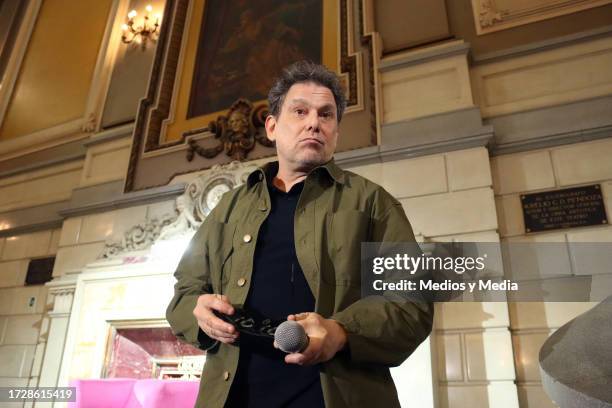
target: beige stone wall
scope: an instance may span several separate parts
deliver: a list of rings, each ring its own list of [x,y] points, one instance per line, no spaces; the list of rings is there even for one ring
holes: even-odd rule
[[[44,350],[44,337],[46,333],[47,320],[44,315],[48,309],[47,304],[47,288],[43,285],[24,286],[28,264],[31,259],[52,256],[57,252],[60,230],[56,229],[4,238],[0,238],[0,368],[0,387],[36,385]]]
[[[612,209],[612,139],[602,140],[495,157],[491,159],[491,164],[495,197],[500,223],[500,235],[503,241],[514,242],[612,242],[612,227],[606,225],[525,235],[519,194],[600,183],[601,184],[608,216]],[[541,345],[553,331],[593,306],[589,303],[542,303],[530,302],[510,304],[510,323],[519,396],[521,407],[531,408],[552,407],[550,400],[543,391],[540,380],[538,354]],[[571,265],[571,246],[568,244],[568,254],[561,254],[559,269],[571,274],[576,265]],[[612,288],[611,275],[593,276],[592,288]]]
[[[53,275],[57,277],[67,274],[79,273],[87,264],[96,260],[103,251],[107,242],[120,242],[125,232],[137,225],[145,222],[147,218],[160,218],[166,214],[174,214],[175,208],[174,200],[164,202],[121,209],[102,213],[70,218],[64,221],[60,238]]]
[[[473,67],[470,72],[475,102],[480,106],[483,117],[490,117],[597,97],[612,94],[612,36],[586,42],[564,46],[556,49],[546,50],[530,55],[522,56]]]
[[[539,40],[548,40],[604,25],[598,20],[586,25],[587,16],[596,17],[596,10],[555,21],[580,20],[564,29],[554,26],[553,20],[483,37],[466,34],[465,13],[471,14],[468,0],[447,2],[452,32],[461,34],[458,39],[432,44],[385,57],[374,66],[382,127],[411,123],[478,108],[486,120],[612,95],[612,41],[608,34],[488,60],[475,61],[474,57]],[[348,168],[382,185],[402,203],[419,241],[530,242],[612,242],[612,227],[601,226],[526,235],[520,205],[520,194],[601,182],[609,215],[612,210],[612,138],[491,157],[485,146]],[[541,387],[537,352],[550,333],[593,305],[584,303],[500,303],[437,304],[435,323],[430,345],[439,407],[547,408],[553,406]],[[73,278],[100,255],[107,241],[120,241],[124,233],[136,224],[174,212],[174,200],[68,217],[61,228],[0,238],[0,386],[38,384],[45,353],[62,354],[70,309],[70,301],[50,313],[52,299],[48,299],[46,286],[23,286],[28,260],[56,254],[54,279]],[[0,178],[0,230],[13,227],[2,218],[4,213],[73,199],[75,190],[121,181],[126,175],[131,136],[119,137],[112,130],[90,134],[84,157]],[[89,346],[85,331],[74,346],[76,354],[66,371],[70,378],[93,375],[99,350]],[[96,314],[104,305],[97,299],[84,303],[80,319]],[[45,385],[55,385],[60,364],[48,359]],[[108,292],[137,291],[138,285],[109,285]],[[118,302],[111,311],[120,315],[122,308],[135,305]],[[594,284],[611,285],[608,276],[597,276]],[[102,75],[92,79],[92,88],[100,87]],[[180,175],[175,181],[189,181],[195,174]],[[161,302],[153,309],[158,317],[163,313]],[[56,334],[52,344],[45,338],[51,330]],[[160,294],[164,290],[161,277],[155,286]],[[530,31],[534,27],[544,27],[543,34]],[[571,271],[569,263],[561,266]],[[599,9],[609,11],[611,5]]]
[[[418,241],[450,241],[499,242],[497,219],[488,151],[482,147],[358,167],[350,169],[382,185],[401,202],[412,225]],[[474,406],[483,407],[518,407],[509,319],[508,305],[504,303],[449,303],[437,305],[432,342],[432,352],[437,363],[433,370],[438,385],[437,396],[440,407]]]
[[[59,359],[63,351],[63,343],[55,339],[49,348],[47,343],[53,314],[54,296],[48,296],[49,289],[45,285],[24,286],[29,259],[57,255],[53,275],[57,278],[67,273],[79,273],[86,264],[96,259],[102,251],[106,241],[120,241],[124,232],[147,217],[157,217],[174,212],[174,201],[163,202],[67,219],[60,228],[0,238],[0,368],[0,386],[38,386],[41,380],[47,387],[55,384],[47,382],[56,378],[59,366],[47,368],[47,373],[41,373],[46,353],[56,353]],[[10,221],[2,221],[2,213],[70,200],[75,189],[123,179],[127,168],[127,157],[129,150],[129,137],[93,145],[89,148],[85,159],[23,173],[0,179],[0,229],[12,228]],[[65,337],[67,322],[55,321],[55,333]]]
[[[0,179],[0,220],[1,218],[1,213],[4,212],[67,200],[71,197],[73,189],[78,186],[83,166],[83,162],[79,160],[49,168],[34,171]],[[12,225],[5,225],[3,229],[10,228]]]

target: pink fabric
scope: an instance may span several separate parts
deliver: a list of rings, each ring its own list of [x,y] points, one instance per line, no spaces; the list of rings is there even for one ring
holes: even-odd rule
[[[76,387],[76,402],[67,404],[69,408],[141,408],[194,407],[200,382],[194,381],[162,380],[152,379],[141,380],[133,379],[93,379],[91,380],[75,380],[70,383],[71,387]]]

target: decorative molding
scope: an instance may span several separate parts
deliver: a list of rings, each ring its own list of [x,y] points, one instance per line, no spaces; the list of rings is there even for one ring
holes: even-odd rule
[[[412,65],[416,65],[431,61],[445,58],[457,55],[468,55],[470,48],[470,44],[462,40],[452,40],[447,42],[437,44],[433,46],[421,48],[414,50],[399,53],[383,58],[380,62],[378,66],[381,73]]]
[[[128,137],[116,138],[104,144],[97,144],[88,148],[79,186],[82,187],[89,185],[99,184],[115,180],[123,180],[127,163],[131,141]]]
[[[121,241],[115,242],[107,242],[103,251],[97,259],[104,259],[113,258],[125,252],[132,252],[146,250],[159,238],[163,228],[173,223],[177,216],[165,215],[158,219],[157,218],[147,219],[143,224],[138,224],[126,231]]]
[[[72,369],[78,367],[89,376],[99,377],[102,372],[109,330],[117,322],[131,321],[137,324],[148,322],[159,322],[159,326],[164,326],[164,305],[160,304],[159,299],[171,295],[173,282],[172,271],[167,266],[156,263],[146,263],[131,265],[120,265],[113,261],[105,261],[87,265],[81,274],[76,275],[77,283],[67,333],[64,329],[65,345],[62,349],[61,363],[55,366],[55,372],[59,372],[57,386],[67,386],[70,378],[74,376]],[[146,292],[138,308],[131,308],[107,298],[99,298],[103,293],[107,293],[107,284],[123,287],[130,291],[142,292],[144,287]],[[85,337],[96,340],[86,346],[91,353],[83,356],[75,352],[86,342]],[[108,306],[100,309],[100,299]],[[88,325],[85,331],[83,324]]]
[[[0,128],[2,124],[11,99],[15,84],[34,28],[40,8],[42,4],[42,0],[30,0],[22,20],[9,60],[7,64],[2,82],[2,86],[0,86]]]
[[[387,162],[407,158],[411,158],[434,154],[483,146],[488,147],[492,144],[494,135],[493,126],[483,125],[477,107],[435,115],[430,117],[384,125],[382,129],[382,140],[380,146],[369,147],[335,154],[335,160],[341,167],[351,167],[374,163]]]
[[[474,107],[467,57],[469,45],[459,40],[407,52],[383,60],[379,69],[381,78],[383,114],[383,127],[393,122],[421,118],[445,112],[449,112]]]
[[[409,158],[413,158],[435,154],[480,147],[485,147],[489,148],[493,140],[493,136],[492,132],[484,130],[482,134],[478,134],[470,136],[460,137],[455,139],[447,140],[426,144],[417,145],[409,147],[382,149],[380,155],[383,162]]]
[[[99,258],[114,258],[123,253],[140,251],[148,249],[157,241],[163,241],[192,235],[219,201],[222,194],[246,182],[248,175],[258,167],[251,165],[246,165],[235,161],[225,165],[215,165],[207,172],[197,177],[187,185],[182,195],[176,198],[175,202],[176,208],[176,214],[167,214],[158,219],[147,219],[144,223],[136,225],[128,230],[120,242],[108,242]]]
[[[115,209],[141,205],[172,199],[181,194],[185,191],[185,184],[181,183],[159,188],[147,190],[143,192],[126,194],[123,193],[123,180],[101,184],[90,187],[81,187],[74,189],[70,200],[50,203],[26,208],[21,208],[0,214],[0,224],[4,224],[5,229],[0,230],[0,238],[56,228],[60,228],[65,218],[80,216],[102,212],[110,211]]]
[[[214,121],[209,123],[207,129],[199,129],[185,134],[185,136],[207,130],[213,133],[218,142],[217,146],[206,148],[199,146],[194,138],[188,141],[187,160],[192,161],[195,153],[205,158],[213,158],[222,152],[234,160],[244,161],[257,142],[267,147],[274,147],[275,143],[268,140],[263,131],[268,110],[264,104],[254,108],[251,102],[245,99],[238,99],[230,108],[227,115],[221,115]]]
[[[68,200],[70,197],[74,188],[78,185],[78,181],[82,170],[83,162],[79,160],[67,163],[25,174],[20,174],[4,179],[0,179],[0,212],[3,212],[32,207],[55,202]]]
[[[182,183],[169,185],[131,193],[123,193],[123,181],[115,181],[94,186],[78,188],[74,189],[70,203],[66,208],[58,212],[61,216],[66,218],[108,211],[115,209],[161,201],[173,198],[181,194],[185,191],[185,184]]]
[[[502,21],[502,17],[500,12],[496,8],[492,1],[493,0],[480,0],[480,9],[478,15],[478,19],[481,28],[492,27],[496,21]]]
[[[495,130],[495,142],[491,150],[491,155],[498,155],[547,148],[564,144],[577,143],[612,137],[612,96],[607,96],[561,105],[549,107],[492,118],[488,122]]]
[[[92,133],[96,130],[97,126],[97,121],[96,114],[92,112],[88,116],[84,123],[83,123],[80,130],[86,133]]]
[[[203,165],[195,162],[180,169],[173,167],[175,174],[158,172],[154,175],[145,169],[149,168],[160,168],[159,163],[166,160],[174,162],[196,143],[194,139],[207,139],[214,136],[205,129],[194,129],[178,141],[164,142],[163,131],[165,125],[172,120],[178,89],[177,80],[185,68],[181,60],[184,55],[191,10],[193,3],[186,0],[167,0],[164,13],[166,17],[162,25],[147,94],[141,101],[137,114],[134,137],[124,191],[134,191],[163,185],[179,174],[198,171],[209,168],[214,162],[209,160]],[[348,112],[370,108],[371,126],[368,130],[370,143],[376,143],[378,125],[376,79],[374,68],[373,45],[375,33],[364,31],[367,22],[364,13],[364,1],[337,0],[340,17],[339,68],[348,88]],[[273,152],[269,149],[257,146],[251,154],[251,159],[258,159],[270,156]],[[367,54],[372,60],[365,61],[363,54]],[[358,41],[359,48],[354,47],[353,41]],[[365,101],[366,95],[370,97],[369,101]]]
[[[472,66],[492,63],[517,57],[529,55],[582,43],[592,41],[600,38],[612,36],[612,25],[610,25],[590,30],[540,41],[489,53],[476,55],[471,55]]]
[[[612,60],[612,36],[607,36],[590,41],[488,64],[473,66],[470,72],[475,98],[484,118],[499,116],[608,95],[612,93],[612,72],[609,68]]]
[[[108,128],[101,131],[90,136],[91,137],[82,144],[87,147],[93,146],[98,144],[102,144],[116,139],[127,138],[131,138],[134,127],[134,123],[130,123],[125,125]]]
[[[0,161],[9,160],[45,149],[49,149],[69,143],[86,139],[88,135],[82,132],[83,119],[77,119],[72,121],[68,122],[32,133],[6,140],[0,141]]]
[[[471,0],[477,34],[482,35],[523,25],[560,16],[574,13],[612,3],[612,0],[531,0],[530,2],[518,1],[503,1],[505,8],[501,8],[495,0]]]
[[[184,356],[173,359],[163,359],[153,358],[152,361],[154,365],[158,367],[159,373],[158,378],[161,379],[196,380],[200,380],[206,358],[205,354],[198,356]]]
[[[22,156],[13,159],[0,162],[0,179],[15,176],[20,174],[32,172],[49,168],[70,162],[84,159],[86,155],[86,149],[80,141],[69,143],[44,150],[41,150]]]
[[[63,202],[59,202],[5,212],[0,215],[0,224],[4,228],[0,230],[0,237],[14,236],[34,232],[54,229],[62,227],[63,219],[57,212],[65,207],[68,202]]]
[[[0,141],[0,161],[7,160],[37,151],[88,138],[90,134],[99,131],[104,102],[110,81],[115,57],[120,44],[121,32],[121,26],[129,5],[129,0],[113,0],[102,42],[100,46],[83,116],[75,120],[11,139]],[[7,86],[0,88],[0,126],[8,107],[23,58],[43,0],[31,0],[15,45],[14,57],[8,63],[5,80]]]
[[[53,309],[47,313],[51,318],[68,317],[70,314],[77,283],[77,275],[68,275],[53,279],[44,285],[48,288],[48,294],[53,297]]]
[[[95,66],[84,113],[82,130],[86,133],[92,133],[100,131],[100,127],[104,110],[104,106],[109,87],[117,53],[121,45],[122,27],[125,16],[129,8],[130,0],[113,0],[106,24]]]

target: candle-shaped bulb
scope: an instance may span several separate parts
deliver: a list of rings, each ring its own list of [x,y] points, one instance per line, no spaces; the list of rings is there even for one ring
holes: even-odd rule
[[[151,13],[152,11],[152,7],[150,4],[145,7],[145,8],[148,13]]]

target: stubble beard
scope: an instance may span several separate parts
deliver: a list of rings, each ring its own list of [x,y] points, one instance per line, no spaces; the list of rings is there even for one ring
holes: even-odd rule
[[[295,169],[306,173],[321,165],[326,163],[329,160],[325,158],[325,153],[322,151],[318,152],[298,152],[290,161]]]

